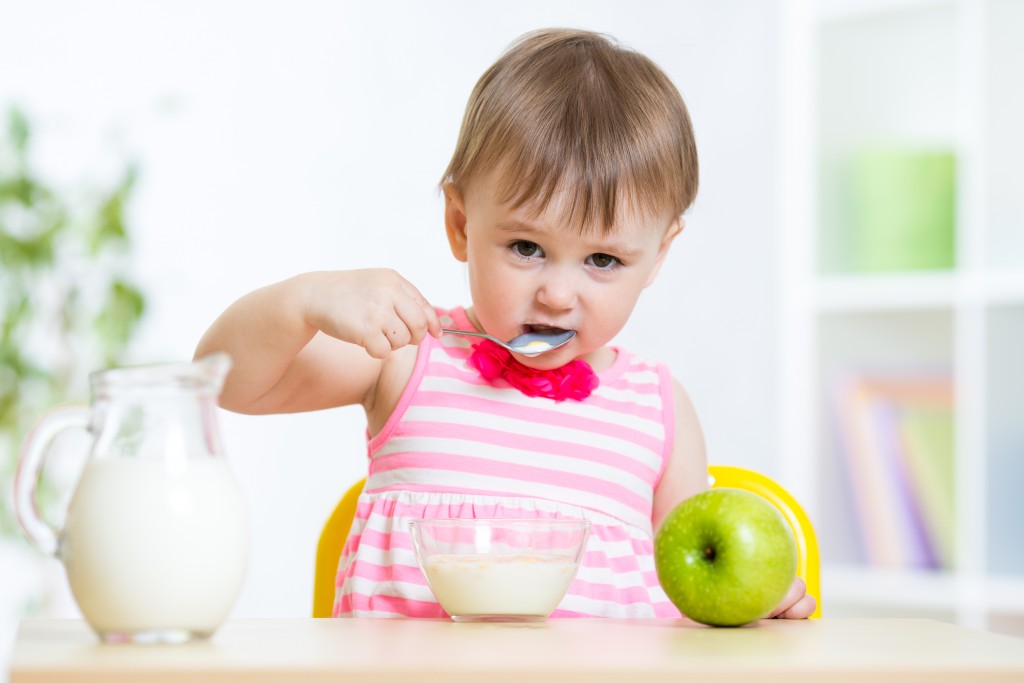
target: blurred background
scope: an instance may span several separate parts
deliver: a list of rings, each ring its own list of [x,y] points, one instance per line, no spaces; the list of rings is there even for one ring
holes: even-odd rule
[[[729,1],[480,3],[457,0],[418,2],[25,2],[0,0],[0,227],[2,347],[0,446],[4,491],[0,540],[0,657],[6,654],[20,615],[76,615],[60,565],[27,546],[10,521],[8,492],[19,445],[28,426],[51,406],[88,399],[87,372],[108,365],[188,360],[205,328],[232,301],[254,288],[309,270],[385,266],[399,270],[438,306],[468,303],[465,271],[447,252],[437,183],[452,150],[466,100],[479,74],[521,33],[544,26],[573,26],[605,32],[654,59],[677,84],[691,111],[701,157],[701,189],[666,265],[617,342],[669,364],[698,407],[712,462],[744,465],[776,477],[806,504],[822,541],[825,615],[865,612],[924,615],[1009,632],[1024,632],[1024,540],[1019,529],[1024,464],[1024,198],[1022,102],[1024,4],[1013,0]],[[247,581],[233,617],[309,615],[315,538],[338,497],[365,469],[364,424],[359,407],[300,415],[252,417],[220,413],[224,439],[248,508],[253,537]],[[64,456],[47,465],[46,509],[56,524],[82,462]]]

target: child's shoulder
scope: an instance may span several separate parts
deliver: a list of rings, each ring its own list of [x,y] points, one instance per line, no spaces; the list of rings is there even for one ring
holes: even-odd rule
[[[472,324],[469,319],[464,307],[458,306],[448,308],[439,306],[434,306],[434,311],[438,316],[443,327],[457,327],[461,325],[467,325],[470,327],[464,329],[472,328]]]
[[[611,362],[605,361],[604,365],[608,368],[604,372],[611,374],[628,374],[633,375],[640,374],[657,375],[660,379],[671,378],[671,374],[667,364],[661,361],[653,359],[618,345],[612,345],[600,350],[596,353],[602,354],[606,352],[610,354]]]

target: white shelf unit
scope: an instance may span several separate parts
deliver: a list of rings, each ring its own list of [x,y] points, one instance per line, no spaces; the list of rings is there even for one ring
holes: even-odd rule
[[[779,170],[780,356],[782,471],[785,482],[806,506],[818,529],[823,556],[823,602],[826,614],[924,615],[1024,635],[1024,123],[1024,2],[1017,0],[787,0],[782,13],[779,132],[783,153]],[[949,570],[882,570],[858,556],[856,521],[840,462],[840,447],[826,399],[828,376],[834,369],[859,364],[896,368],[935,365],[954,377],[954,564]],[[849,271],[843,264],[844,232],[850,229],[837,188],[835,165],[859,145],[879,141],[951,148],[956,156],[955,266],[947,270],[863,274]]]

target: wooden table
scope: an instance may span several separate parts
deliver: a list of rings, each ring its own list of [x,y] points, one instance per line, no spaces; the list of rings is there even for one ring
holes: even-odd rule
[[[1024,639],[972,630],[930,620],[862,619],[826,619],[798,622],[772,620],[737,629],[713,629],[682,620],[628,620],[560,619],[538,624],[463,624],[436,620],[330,619],[230,620],[209,641],[180,645],[146,646],[100,644],[83,622],[76,620],[23,620],[13,649],[11,683],[45,682],[217,682],[398,681],[402,683],[516,682],[548,680],[569,683],[669,681],[673,683],[731,681],[749,683],[926,681],[930,682],[1024,681]]]

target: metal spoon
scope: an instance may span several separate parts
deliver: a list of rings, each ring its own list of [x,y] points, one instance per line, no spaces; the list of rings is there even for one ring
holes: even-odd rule
[[[481,332],[452,329],[443,329],[442,332],[447,333],[484,338],[492,341],[512,352],[529,357],[533,357],[560,347],[572,339],[576,334],[575,330],[565,330],[558,332],[528,332],[518,336],[507,342],[502,341],[490,335]]]

